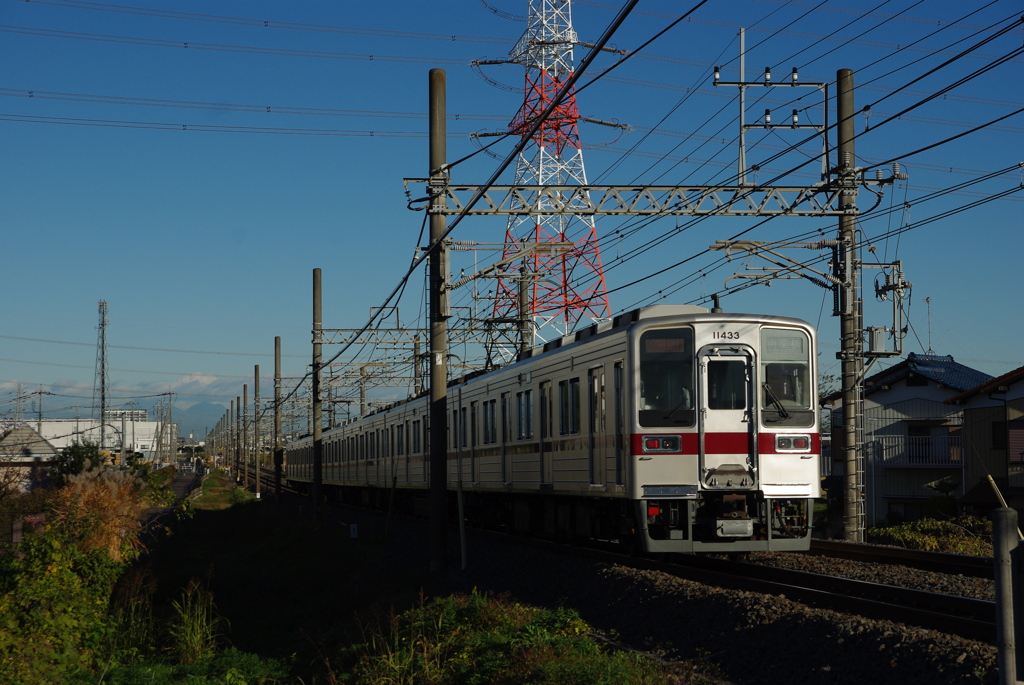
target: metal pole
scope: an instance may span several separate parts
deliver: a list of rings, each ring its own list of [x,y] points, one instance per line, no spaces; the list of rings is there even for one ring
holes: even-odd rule
[[[861,302],[858,296],[858,274],[856,224],[856,210],[857,184],[854,142],[855,130],[854,87],[853,70],[842,69],[837,72],[837,107],[838,169],[839,183],[843,187],[841,205],[853,213],[840,216],[838,233],[840,258],[835,266],[840,279],[841,367],[843,429],[845,457],[845,474],[844,537],[847,541],[862,542],[864,527],[864,497],[862,477],[862,462],[863,446],[861,421],[863,370],[863,345],[860,327],[860,312]]]
[[[279,498],[280,494],[283,458],[281,427],[281,414],[280,410],[281,396],[281,336],[275,336],[275,343],[274,403],[274,491],[275,497]]]
[[[313,272],[313,331],[312,378],[312,402],[313,470],[311,489],[311,493],[314,516],[318,521],[321,517],[320,508],[322,481],[322,404],[320,394],[322,359],[322,344],[321,340],[322,324],[322,282],[321,269],[315,268]]]
[[[241,482],[241,436],[240,432],[241,416],[241,397],[236,396],[235,409],[235,419],[233,435],[234,437],[234,448],[235,478],[236,484]]]
[[[445,288],[447,279],[447,254],[440,242],[446,230],[447,222],[443,210],[446,204],[443,192],[446,176],[446,74],[443,69],[432,69],[429,73],[429,166],[432,197],[429,223],[431,251],[429,261],[430,352],[431,358],[430,391],[430,509],[431,533],[431,570],[437,572],[446,570],[448,561],[447,506],[447,320],[447,305]]]
[[[240,434],[241,446],[240,455],[243,471],[243,487],[248,490],[249,484],[249,459],[248,436],[248,384],[243,384],[242,409],[242,419],[240,427]]]
[[[993,511],[995,591],[997,618],[997,640],[999,676],[1000,685],[1016,685],[1015,627],[1014,622],[1014,585],[1013,560],[1018,551],[1017,521],[1017,511],[1009,508],[999,508]]]
[[[255,495],[256,499],[260,499],[261,495],[261,476],[260,453],[260,401],[259,397],[260,379],[260,366],[255,364],[254,369],[254,461]]]
[[[533,346],[532,321],[530,315],[529,299],[530,285],[532,280],[528,273],[527,268],[524,264],[520,269],[518,297],[519,350],[521,352],[525,352]]]

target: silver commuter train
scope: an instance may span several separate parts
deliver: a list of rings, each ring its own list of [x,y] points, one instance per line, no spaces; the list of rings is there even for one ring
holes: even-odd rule
[[[816,385],[816,333],[809,324],[793,318],[713,312],[689,305],[659,305],[635,310],[527,352],[511,365],[449,383],[447,456],[449,492],[462,491],[467,519],[520,532],[611,541],[645,552],[734,552],[805,549],[809,546],[814,499],[820,497],[820,446]],[[322,481],[325,494],[341,500],[425,511],[429,476],[429,397],[420,395],[323,433]],[[287,479],[300,490],[312,482],[312,438],[307,436],[287,446]]]

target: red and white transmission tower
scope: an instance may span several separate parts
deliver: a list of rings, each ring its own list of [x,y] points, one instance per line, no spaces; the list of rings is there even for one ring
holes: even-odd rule
[[[499,322],[519,319],[519,288],[528,287],[527,305],[532,322],[532,341],[558,338],[572,331],[581,320],[597,320],[609,317],[609,306],[595,227],[591,216],[567,214],[511,216],[507,227],[503,258],[510,261],[520,254],[526,255],[506,270],[507,276],[498,280],[493,317]],[[528,28],[510,53],[510,61],[526,67],[524,104],[509,126],[509,132],[526,135],[573,73],[573,49],[578,40],[572,26],[570,0],[529,0]],[[518,157],[514,185],[519,186],[586,185],[587,181],[577,125],[579,117],[574,91],[570,91],[535,133]],[[571,243],[560,248],[543,250],[542,243]]]

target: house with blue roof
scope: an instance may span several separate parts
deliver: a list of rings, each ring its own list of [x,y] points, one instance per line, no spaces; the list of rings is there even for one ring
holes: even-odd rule
[[[867,526],[921,519],[927,514],[927,503],[945,489],[954,496],[963,496],[966,479],[961,410],[946,400],[990,380],[991,376],[956,362],[952,356],[909,353],[906,359],[867,378],[865,382],[863,463]],[[842,463],[843,446],[841,393],[837,392],[823,399],[832,404],[833,452],[837,461]]]

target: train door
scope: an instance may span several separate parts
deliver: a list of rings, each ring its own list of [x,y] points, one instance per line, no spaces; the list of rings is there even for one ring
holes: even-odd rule
[[[538,446],[540,462],[540,483],[551,484],[553,476],[551,445],[549,441],[552,432],[551,409],[551,381],[545,381],[540,384],[540,433],[538,441]]]
[[[624,416],[624,391],[623,362],[617,360],[613,367],[613,379],[614,391],[613,404],[615,432],[614,436],[615,464],[615,484],[624,484],[625,421]]]
[[[700,472],[704,487],[710,489],[754,489],[756,482],[755,419],[754,415],[753,350],[742,346],[731,346],[727,348],[709,346],[700,350],[698,358],[701,371],[700,400]]]
[[[470,403],[470,443],[469,447],[470,451],[470,482],[474,484],[478,482],[477,462],[478,422],[478,410],[479,402],[474,401]]]
[[[501,422],[500,445],[502,482],[507,483],[511,481],[508,465],[508,450],[510,433],[509,428],[510,393],[506,392],[501,394]]]
[[[587,441],[589,480],[590,484],[603,484],[605,479],[605,467],[604,452],[600,447],[599,440],[605,431],[605,399],[604,394],[605,376],[603,366],[588,370],[588,437]]]

